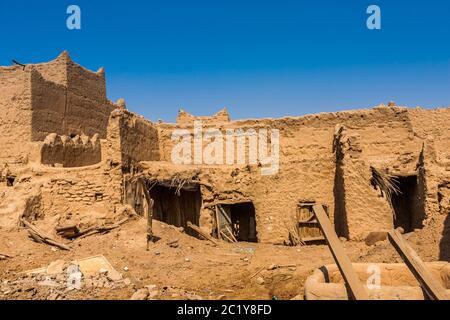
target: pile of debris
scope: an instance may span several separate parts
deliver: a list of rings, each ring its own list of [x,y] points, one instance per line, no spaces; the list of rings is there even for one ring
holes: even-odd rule
[[[2,293],[5,299],[12,299],[23,298],[24,293],[30,299],[60,300],[64,299],[73,292],[82,291],[91,291],[105,288],[111,290],[123,288],[133,285],[128,278],[123,278],[121,274],[114,269],[106,258],[100,255],[74,261],[70,261],[59,260],[51,262],[47,267],[26,271],[17,280],[11,281],[6,280],[0,283],[0,293]]]

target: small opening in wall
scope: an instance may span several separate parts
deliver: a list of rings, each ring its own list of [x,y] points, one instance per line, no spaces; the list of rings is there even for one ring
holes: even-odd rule
[[[411,232],[415,229],[423,227],[424,213],[424,207],[422,199],[419,192],[417,175],[410,175],[408,176],[396,176],[395,178],[399,190],[397,193],[393,193],[391,201],[394,214],[394,228],[402,227],[405,232]]]
[[[14,176],[10,176],[6,177],[6,182],[8,187],[13,187],[15,182],[16,177]]]
[[[102,201],[103,199],[103,193],[99,192],[96,192],[95,195],[95,200],[98,201]]]

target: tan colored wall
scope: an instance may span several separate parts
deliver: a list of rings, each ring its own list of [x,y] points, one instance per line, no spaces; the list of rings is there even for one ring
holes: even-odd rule
[[[120,205],[120,199],[113,197],[113,189],[110,187],[113,183],[112,177],[104,174],[104,168],[100,166],[91,168],[75,169],[54,169],[53,178],[47,180],[43,185],[41,189],[42,201],[42,207],[46,216],[62,216],[66,219],[72,219],[61,223],[66,224],[72,223],[77,224],[84,221],[94,221],[98,217],[111,217]]]
[[[92,139],[87,136],[77,136],[73,138],[66,136],[61,136],[54,134],[50,134],[45,140],[42,146],[41,153],[41,163],[48,165],[59,165],[63,167],[82,167],[100,163],[101,159],[101,144],[97,133]]]
[[[247,120],[218,123],[213,125],[223,131],[230,128],[257,129],[261,128],[276,129],[280,130],[280,167],[278,175],[265,177],[260,175],[259,168],[254,168],[248,172],[242,168],[237,176],[232,177],[231,173],[237,165],[229,167],[227,173],[215,174],[211,173],[212,168],[207,166],[196,166],[207,175],[216,195],[204,199],[205,203],[233,198],[251,199],[255,205],[259,240],[265,242],[282,243],[287,240],[290,227],[294,224],[297,205],[300,200],[314,201],[327,204],[330,209],[330,219],[338,225],[342,215],[341,208],[335,209],[339,188],[345,188],[344,200],[338,204],[345,206],[347,234],[342,234],[354,239],[362,239],[370,232],[393,227],[393,213],[386,199],[370,186],[370,166],[388,167],[399,172],[415,170],[424,141],[415,135],[407,108],[397,108],[379,107],[374,109],[322,114],[276,119]],[[340,165],[344,180],[340,181],[339,172],[336,171],[336,156],[332,150],[334,129],[338,124],[346,126],[358,141],[359,155],[357,159],[350,158]],[[172,130],[179,128],[188,129],[192,134],[192,124],[185,123],[176,125],[168,124],[158,124],[161,157],[164,161],[171,162],[171,153],[174,143],[171,139]],[[207,217],[210,213],[206,211],[201,223],[207,228],[211,226],[211,219]],[[181,170],[174,167],[174,171]]]
[[[187,124],[189,125],[193,123],[193,121],[201,121],[205,123],[206,124],[214,124],[226,122],[229,122],[230,120],[229,114],[226,108],[224,108],[212,116],[195,116],[183,110],[180,110],[177,116],[176,123],[180,125],[181,124]]]
[[[160,159],[159,152],[159,146],[157,128],[150,122],[141,117],[127,111],[117,109],[111,113],[108,128],[108,140],[111,151],[110,157],[121,163],[124,170],[127,171],[131,166],[136,165],[141,161],[152,161]]]
[[[21,67],[7,67],[9,68],[0,67],[0,142],[1,146],[0,159],[0,163],[4,162],[15,163],[26,163],[28,156],[28,142],[31,141],[31,105],[32,95],[31,80],[32,74],[28,71],[23,71]]]
[[[32,72],[32,119],[31,117],[32,125],[32,141],[43,141],[47,135],[51,133],[64,134],[64,128],[66,105],[66,89],[63,85],[45,80],[39,72]]]
[[[67,52],[63,52],[58,58],[47,63],[36,64],[27,66],[38,71],[42,75],[33,79],[33,141],[41,141],[50,133],[57,133],[61,135],[80,135],[85,134],[91,137],[98,132],[101,138],[106,138],[106,129],[110,113],[114,108],[113,104],[106,99],[106,83],[103,68],[97,72],[93,72],[82,67],[72,61]]]

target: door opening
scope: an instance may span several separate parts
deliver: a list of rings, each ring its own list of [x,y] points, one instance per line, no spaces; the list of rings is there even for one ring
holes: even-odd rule
[[[186,233],[193,236],[197,236],[196,232],[187,227],[187,222],[190,222],[195,225],[199,225],[200,212],[202,199],[199,185],[186,185],[177,192],[177,188],[172,186],[158,183],[150,189],[150,197],[154,200],[153,215],[154,219],[179,227],[183,227]]]
[[[418,182],[418,175],[411,175],[407,176],[396,176],[395,179],[399,191],[392,194],[391,201],[394,214],[394,228],[402,227],[405,232],[411,232],[415,229],[423,227],[423,221],[425,217],[425,214],[423,201],[419,191]]]
[[[252,202],[242,202],[244,203],[224,204],[218,205],[220,226],[219,229],[223,238],[233,241],[253,242],[257,242],[256,220],[255,209]]]

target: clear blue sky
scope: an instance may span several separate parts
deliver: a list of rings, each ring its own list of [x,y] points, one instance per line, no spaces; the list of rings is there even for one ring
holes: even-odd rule
[[[206,1],[91,1],[12,1],[0,0],[0,65],[10,65],[12,57],[24,63],[48,61],[67,48],[75,61],[90,69],[97,70],[101,65],[106,68],[108,96],[113,101],[120,97],[126,98],[129,108],[153,120],[174,121],[179,108],[200,115],[212,114],[224,106],[229,108],[232,118],[273,117],[368,107],[393,100],[402,105],[431,107],[450,106],[450,0],[410,1],[405,0],[375,1],[354,0],[336,1],[248,1],[242,0]],[[71,4],[80,5],[82,13],[82,30],[70,32],[66,27],[66,7]],[[382,28],[379,32],[366,29],[366,8],[371,4],[380,5],[382,12]]]

